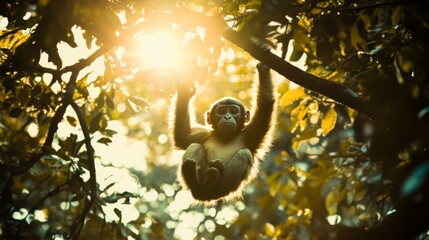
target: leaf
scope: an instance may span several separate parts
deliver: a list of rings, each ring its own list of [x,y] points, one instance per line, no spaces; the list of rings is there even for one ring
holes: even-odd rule
[[[17,97],[20,101],[22,105],[27,105],[31,97],[31,90],[30,86],[26,85],[23,85],[19,90],[17,93]]]
[[[312,138],[317,136],[317,132],[314,130],[309,130],[311,131],[306,131],[298,135],[292,139],[292,149],[295,151],[297,151],[300,143],[303,141],[308,140]]]
[[[293,48],[293,51],[289,59],[289,61],[296,62],[300,60],[304,53],[304,51],[297,50],[296,48]]]
[[[328,193],[326,198],[325,201],[325,206],[327,211],[329,215],[333,215],[336,214],[338,206],[339,203],[344,200],[345,197],[347,192],[345,188],[344,188],[340,191],[338,190],[338,186],[336,186]]]
[[[278,192],[280,188],[283,183],[280,178],[280,174],[278,171],[277,173],[273,173],[269,178],[268,176],[267,182],[270,185],[269,192],[271,196],[275,196]]]
[[[303,88],[300,88],[302,87],[287,91],[281,98],[279,103],[281,107],[285,107],[291,104],[295,101],[301,98],[305,97],[305,93]]]
[[[401,190],[402,194],[407,197],[408,196],[415,193],[418,190],[422,187],[423,183],[424,183],[429,171],[429,162],[424,162],[417,167],[411,171],[411,173],[405,180],[402,185]]]
[[[117,134],[117,131],[116,131],[109,129],[103,129],[101,132],[102,134],[108,136],[108,137],[112,137],[113,135]]]
[[[110,109],[114,109],[115,105],[114,106],[113,98],[111,98],[107,96],[106,97],[106,104]]]
[[[122,214],[121,210],[117,209],[119,208],[114,208],[115,215],[116,214],[119,218],[119,223],[122,219]]]
[[[267,236],[270,237],[274,237],[275,235],[275,227],[270,223],[265,223],[264,229]]]
[[[19,116],[23,111],[23,109],[19,108],[14,108],[9,112],[9,116],[15,118]]]
[[[103,137],[101,138],[96,142],[104,144],[107,146],[109,146],[107,145],[113,141],[111,139],[106,137]]]
[[[97,114],[92,120],[90,124],[90,125],[89,129],[91,133],[95,132],[99,130],[100,130],[100,123],[102,116],[102,114],[101,113],[97,113]]]
[[[336,192],[334,191],[330,191],[326,197],[325,202],[326,211],[327,211],[329,215],[333,215],[337,212],[338,202],[336,198]]]
[[[68,116],[67,115],[67,120],[70,125],[74,127],[76,127],[77,123],[77,121],[74,117]]]
[[[391,17],[391,21],[393,26],[396,26],[400,22],[403,17],[403,6],[399,5],[400,6],[396,6],[392,12]]]
[[[330,109],[328,111],[323,119],[321,124],[322,132],[323,136],[325,136],[331,132],[334,128],[336,123],[337,118],[337,114],[334,108],[334,105],[332,105]]]

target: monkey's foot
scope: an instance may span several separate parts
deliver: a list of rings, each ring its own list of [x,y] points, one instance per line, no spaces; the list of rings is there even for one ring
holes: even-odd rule
[[[210,166],[211,168],[215,168],[221,173],[222,173],[224,169],[224,165],[222,161],[218,159],[210,161]]]
[[[218,182],[219,178],[219,172],[216,168],[212,167],[209,167],[206,173],[206,178],[203,184],[204,187],[209,189],[214,187],[217,182]]]
[[[183,165],[188,164],[194,164],[195,166],[196,162],[194,159],[188,158],[183,160]]]
[[[194,160],[187,158],[189,159],[184,160],[182,164],[182,169],[186,169],[191,170],[189,169],[194,169],[194,173],[195,171],[196,162]]]

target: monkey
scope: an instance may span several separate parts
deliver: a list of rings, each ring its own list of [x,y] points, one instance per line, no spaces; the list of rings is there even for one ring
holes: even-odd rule
[[[242,189],[255,178],[259,170],[259,165],[271,146],[273,139],[275,125],[276,111],[275,107],[276,98],[269,68],[259,62],[256,67],[258,71],[259,81],[255,85],[256,89],[254,99],[255,103],[252,111],[246,110],[245,106],[237,99],[230,97],[223,98],[215,102],[206,114],[206,126],[191,122],[196,114],[190,110],[191,100],[195,94],[195,89],[184,84],[179,85],[176,97],[172,104],[171,128],[173,145],[177,148],[185,151],[182,160],[179,164],[177,174],[179,183],[186,189],[190,191],[195,200],[209,204],[210,202],[225,201],[242,197]],[[251,119],[251,112],[254,113]]]

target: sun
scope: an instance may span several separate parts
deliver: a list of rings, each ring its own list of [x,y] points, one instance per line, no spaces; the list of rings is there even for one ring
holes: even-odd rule
[[[141,64],[143,68],[150,68],[168,70],[174,69],[178,69],[182,67],[183,61],[181,61],[182,52],[181,41],[173,34],[169,32],[154,32],[154,33],[142,35],[138,35],[136,38],[137,43],[139,46],[137,51],[140,56],[139,58],[142,60]]]

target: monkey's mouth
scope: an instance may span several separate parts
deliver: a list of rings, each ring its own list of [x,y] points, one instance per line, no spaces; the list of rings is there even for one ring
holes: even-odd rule
[[[219,129],[223,132],[230,132],[235,131],[236,127],[234,124],[228,123],[224,123],[226,124],[222,124]]]

